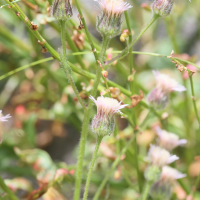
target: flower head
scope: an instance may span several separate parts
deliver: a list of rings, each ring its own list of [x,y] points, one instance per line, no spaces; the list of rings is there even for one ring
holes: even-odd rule
[[[97,1],[102,11],[101,15],[97,17],[97,28],[100,33],[104,36],[108,36],[111,38],[119,34],[120,34],[122,21],[121,18],[122,15],[124,11],[125,11],[132,7],[131,5],[123,0],[94,0]]]
[[[57,19],[55,20],[67,20],[73,15],[71,3],[72,0],[54,0],[51,10],[51,15]]]
[[[166,150],[154,145],[151,145],[148,153],[148,158],[152,165],[159,166],[157,167],[162,167],[167,164],[169,164],[179,159],[176,155],[170,155],[170,153]]]
[[[97,108],[97,114],[94,118],[92,122],[92,128],[93,132],[94,132],[101,135],[107,135],[111,134],[114,130],[115,125],[114,120],[114,115],[118,113],[118,114],[121,113],[120,110],[121,109],[127,106],[128,105],[121,105],[121,102],[119,102],[116,100],[112,98],[104,97],[102,96],[97,98],[97,100],[94,99],[94,97],[90,96],[90,99],[96,104]]]
[[[171,199],[171,195],[174,181],[177,179],[183,178],[187,175],[183,174],[177,170],[167,166],[164,166],[162,169],[162,171],[159,180],[154,182],[152,186],[151,185],[150,196],[154,199],[167,200]]]
[[[158,15],[162,17],[165,17],[169,15],[170,14],[173,7],[173,5],[175,1],[176,0],[154,0],[151,6],[153,13]]]
[[[180,139],[180,141],[178,136],[174,134],[161,129],[160,127],[156,127],[156,129],[155,129],[157,134],[159,138],[159,146],[169,151],[171,151],[178,146],[181,146],[187,143],[187,140],[185,139]]]

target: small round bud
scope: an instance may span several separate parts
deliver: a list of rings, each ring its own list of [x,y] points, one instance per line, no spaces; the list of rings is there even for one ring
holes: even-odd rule
[[[168,16],[171,12],[173,5],[175,1],[176,0],[154,0],[154,1],[151,6],[153,13],[162,17],[164,17]]]
[[[108,72],[106,71],[102,71],[102,76],[105,78],[107,78],[108,74]]]
[[[51,15],[57,19],[55,20],[63,20],[63,21],[67,20],[73,15],[71,3],[71,0],[54,0],[51,10]]]
[[[145,171],[144,175],[146,180],[150,181],[154,182],[152,181],[157,181],[159,178],[161,171],[159,167],[154,165],[152,165],[148,167]]]
[[[119,35],[121,31],[122,20],[122,16],[123,12],[127,10],[132,7],[131,5],[123,0],[117,0],[119,1],[113,0],[94,0],[98,2],[102,11],[101,15],[97,17],[97,29],[104,37],[106,36],[111,38],[117,36],[115,35]]]
[[[128,29],[125,29],[122,33],[120,37],[120,41],[123,42],[128,38],[130,34]]]

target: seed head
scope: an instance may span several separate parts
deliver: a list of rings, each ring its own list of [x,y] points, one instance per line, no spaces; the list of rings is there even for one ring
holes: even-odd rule
[[[55,20],[68,20],[73,14],[71,3],[72,0],[54,0],[51,10],[51,15],[57,19]]]
[[[98,2],[102,12],[97,18],[97,29],[102,35],[103,36],[108,36],[111,38],[119,34],[120,34],[121,31],[122,17],[123,12],[127,10],[132,7],[131,5],[123,0],[94,0]]]
[[[112,133],[113,133],[115,126],[114,115],[118,113],[119,114],[121,113],[120,110],[121,109],[127,106],[128,105],[121,105],[121,102],[119,102],[116,100],[112,98],[104,97],[102,96],[97,98],[97,100],[94,99],[94,97],[90,96],[90,99],[96,104],[97,108],[97,114],[94,118],[92,122],[92,129],[95,134],[100,135],[106,136],[104,135],[109,135]]]
[[[187,143],[187,140],[185,139],[180,139],[180,141],[178,136],[174,134],[161,129],[161,128],[157,126],[156,128],[156,132],[159,138],[159,141],[158,142],[160,147],[161,147],[169,151],[171,151],[178,146],[181,146]]]

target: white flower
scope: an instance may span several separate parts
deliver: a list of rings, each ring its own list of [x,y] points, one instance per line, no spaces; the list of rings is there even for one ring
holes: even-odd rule
[[[9,114],[5,116],[2,115],[2,110],[0,110],[0,121],[5,122],[6,120],[7,122],[9,118],[11,118],[10,114]]]
[[[170,153],[166,150],[154,145],[151,145],[148,153],[148,160],[152,163],[150,164],[155,165],[159,167],[163,167],[163,166],[171,163],[179,159],[176,155],[170,155]]]
[[[178,136],[174,134],[161,129],[161,128],[157,126],[156,129],[155,128],[157,134],[159,138],[159,146],[169,151],[171,151],[178,146],[181,146],[187,143],[187,140],[185,139],[180,139],[180,141]]]
[[[132,6],[128,3],[123,0],[93,0],[98,2],[104,14],[111,16],[118,16],[122,15],[122,13],[130,8],[132,8]]]
[[[156,79],[156,88],[158,88],[163,92],[167,94],[170,94],[171,92],[176,91],[181,92],[186,90],[186,88],[178,83],[178,82],[167,75],[165,74],[163,74],[158,71],[153,71],[154,74]]]
[[[97,98],[97,100],[94,99],[94,97],[90,96],[90,99],[96,104],[97,108],[97,114],[94,118],[92,124],[92,131],[98,134],[105,135],[111,134],[114,130],[114,115],[118,113],[119,114],[121,113],[120,110],[121,109],[127,106],[125,103],[125,105],[121,105],[121,102],[119,102],[116,100],[112,98],[104,97],[102,96]]]
[[[176,180],[179,179],[186,177],[186,174],[183,174],[177,170],[168,166],[164,166],[162,169],[161,176],[160,175],[160,180],[165,182],[172,183]]]

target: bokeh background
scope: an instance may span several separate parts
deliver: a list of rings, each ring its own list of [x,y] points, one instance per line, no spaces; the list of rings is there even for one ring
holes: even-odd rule
[[[6,179],[11,179],[22,176],[32,183],[32,187],[36,189],[38,185],[34,168],[25,162],[24,157],[16,154],[18,148],[22,150],[37,148],[43,150],[37,154],[49,160],[53,160],[55,166],[63,166],[71,170],[71,175],[60,189],[67,199],[72,200],[74,179],[73,173],[77,159],[78,146],[83,116],[83,110],[77,100],[57,60],[53,60],[32,66],[25,66],[51,56],[48,52],[44,53],[33,34],[29,31],[25,25],[7,5],[0,10],[0,107],[4,115],[10,113],[12,117],[7,123],[1,124],[1,130],[2,142],[0,146],[0,174]],[[192,106],[190,85],[186,75],[179,72],[168,58],[140,55],[133,55],[136,73],[135,77],[136,85],[136,94],[141,89],[146,95],[155,86],[155,79],[151,70],[159,70],[168,74],[187,87],[187,92],[182,94],[172,94],[170,104],[163,113],[168,114],[166,121],[168,130],[189,141],[185,148],[179,148],[174,152],[181,158],[178,164],[180,170],[188,174],[188,179],[184,182],[190,189],[190,183],[194,183],[194,179],[200,170],[200,159],[196,156],[200,155],[200,137],[198,133],[198,124]],[[200,59],[200,11],[200,1],[176,0],[171,16],[164,18],[160,18],[142,37],[134,46],[134,51],[149,52],[170,55],[172,49],[182,58],[197,63]],[[32,22],[38,25],[38,30],[55,50],[59,49],[61,45],[58,24],[50,17],[48,0],[21,0],[18,4]],[[92,53],[81,55],[71,55],[75,52],[90,51],[90,46],[83,30],[77,31],[79,24],[78,14],[75,4],[73,8],[74,14],[71,20],[66,23],[69,37],[66,45],[69,53],[68,60],[79,68],[83,65],[90,72],[95,73],[95,60]],[[122,168],[118,167],[111,178],[109,188],[109,195],[113,197],[108,199],[119,199],[128,200],[137,199],[137,191],[129,185],[121,172],[123,167],[129,171],[128,175],[133,185],[137,184],[133,158],[134,150],[129,148]],[[115,137],[106,137],[102,145],[92,179],[90,195],[92,196],[106,171],[117,154],[114,145]],[[151,12],[141,7],[142,2],[150,5],[151,1],[128,0],[133,7],[128,11],[131,21],[132,34],[136,36],[152,16]],[[95,23],[99,10],[97,3],[92,0],[81,0],[80,4],[88,26],[97,50],[101,49],[101,36],[96,30]],[[160,121],[153,115],[138,137],[139,149],[141,161],[140,166],[142,172],[146,165],[143,161],[150,143],[156,140],[153,128]],[[109,67],[109,79],[129,89],[129,83],[127,79],[129,74],[128,57]],[[92,81],[72,72],[73,77],[82,97],[87,102],[92,86]],[[117,129],[121,137],[121,149],[132,134],[132,130],[125,119],[117,118]],[[90,160],[95,144],[96,137],[90,130],[85,158],[85,171],[83,177],[85,181]],[[200,81],[198,69],[194,77],[194,86],[198,108],[200,108],[200,93],[199,89]],[[127,44],[120,41],[119,35],[110,42],[111,50],[122,50]],[[137,106],[137,120],[141,123],[148,111],[141,106]],[[183,191],[179,188],[177,198],[184,199]],[[130,104],[130,100],[126,96],[120,95],[121,99]],[[22,189],[17,191],[22,198],[27,193]],[[31,157],[36,156],[34,152],[30,152],[25,155]],[[24,70],[17,72],[15,70],[25,65]],[[7,4],[2,0],[0,0],[0,6]],[[127,27],[124,19],[123,30]],[[96,113],[94,108],[91,118]],[[3,76],[11,71],[9,76]],[[106,196],[107,191],[105,188],[105,195],[102,199]],[[43,155],[44,151],[48,153]]]

